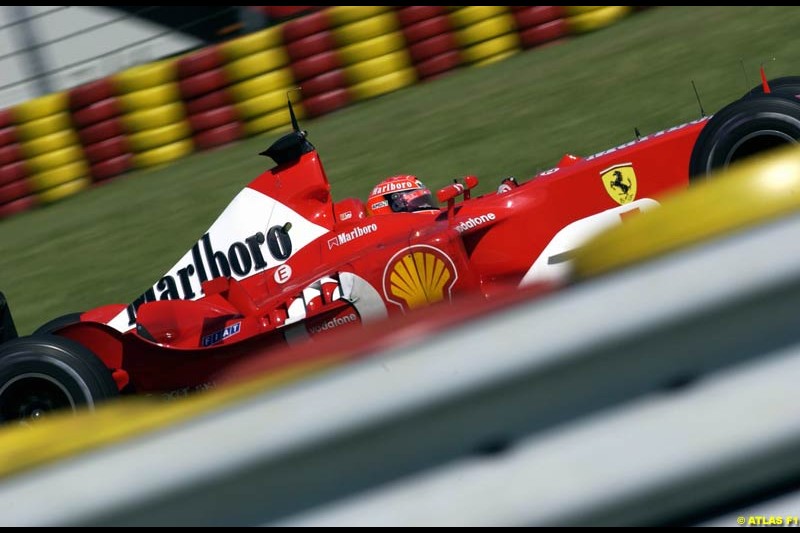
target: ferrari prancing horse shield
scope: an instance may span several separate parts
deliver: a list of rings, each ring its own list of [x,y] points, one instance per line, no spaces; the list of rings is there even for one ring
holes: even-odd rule
[[[631,202],[636,199],[637,191],[637,182],[635,173],[631,163],[623,163],[611,167],[601,172],[601,178],[607,192],[615,201],[621,205]]]

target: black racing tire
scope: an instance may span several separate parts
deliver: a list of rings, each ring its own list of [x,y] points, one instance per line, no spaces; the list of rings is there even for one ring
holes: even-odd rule
[[[690,179],[702,178],[715,169],[725,168],[730,164],[764,151],[800,142],[800,101],[777,94],[754,94],[747,98],[736,101],[723,108],[709,120],[699,135],[692,152],[689,167]]]
[[[767,81],[768,82],[771,92],[770,94],[776,94],[784,96],[790,96],[797,99],[800,94],[800,76],[786,76]],[[760,82],[742,97],[745,98],[758,94],[764,94],[763,87]]]
[[[49,321],[42,325],[34,331],[32,335],[36,336],[46,334],[51,335],[66,327],[80,322],[81,312],[77,312],[75,313],[71,313],[60,316]]]
[[[89,350],[81,344],[70,339],[51,335],[36,335],[12,340],[0,346],[0,424],[15,421],[22,423],[33,422],[56,410],[66,411],[81,408],[93,409],[97,403],[118,396],[118,389],[109,369]]]

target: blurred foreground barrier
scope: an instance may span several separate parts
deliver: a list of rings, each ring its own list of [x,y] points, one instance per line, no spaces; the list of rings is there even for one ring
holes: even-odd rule
[[[574,266],[577,277],[583,278],[615,270],[639,261],[702,242],[725,233],[743,229],[798,210],[800,206],[800,151],[794,144],[778,151],[741,164],[724,173],[699,182],[695,181],[689,189],[679,196],[664,201],[665,209],[657,210],[645,217],[633,217],[625,223],[593,240],[576,252]]]
[[[755,505],[762,493],[781,494],[800,474],[800,419],[796,415],[800,392],[800,330],[795,326],[800,289],[800,218],[796,209],[768,211],[754,217],[741,209],[737,233],[715,233],[713,245],[686,248],[582,282],[544,298],[505,308],[396,348],[384,349],[367,358],[278,389],[247,385],[237,393],[222,391],[188,400],[185,422],[131,439],[141,418],[113,406],[104,414],[118,420],[81,418],[83,433],[118,431],[129,437],[66,461],[10,473],[0,480],[0,501],[15,502],[0,516],[0,523],[11,525],[263,524],[268,523],[345,525],[374,524],[544,524],[653,525],[708,520],[725,509]],[[702,211],[693,215],[710,220],[738,213],[719,200],[729,184],[722,178],[708,181]],[[63,427],[39,427],[36,442],[24,441],[29,449],[43,448],[65,435]],[[20,450],[23,432],[0,434],[0,445]],[[658,241],[686,231],[681,225],[652,228]],[[797,190],[798,174],[778,172],[784,192]],[[754,203],[779,205],[781,197],[760,186],[749,193],[769,195]],[[683,207],[678,196],[657,217]],[[796,161],[794,152],[768,164]]]

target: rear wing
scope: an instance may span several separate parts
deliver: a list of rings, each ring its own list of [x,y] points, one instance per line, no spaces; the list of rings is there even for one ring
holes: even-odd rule
[[[0,343],[2,343],[13,339],[17,337],[17,333],[10,310],[4,295],[0,291]]]

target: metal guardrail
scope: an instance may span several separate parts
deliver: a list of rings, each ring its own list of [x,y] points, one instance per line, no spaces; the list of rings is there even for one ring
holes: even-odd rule
[[[281,523],[294,526],[394,526],[413,525],[508,526],[519,525],[562,526],[579,525],[612,526],[659,525],[685,522],[749,493],[796,478],[800,468],[800,421],[796,418],[800,392],[796,379],[800,374],[800,343],[774,353],[763,354],[764,360],[711,376],[686,390],[649,395],[613,409],[523,440],[508,452],[496,457],[464,459],[347,500],[312,510]],[[791,501],[777,503],[766,512],[756,507],[719,520],[718,525],[735,526],[737,516],[788,516],[800,514],[800,508]],[[769,392],[756,385],[769,383]]]
[[[7,478],[0,483],[0,502],[8,502],[0,523],[17,525],[262,524],[358,523],[655,524],[706,518],[733,502],[743,506],[766,488],[800,479],[800,420],[796,417],[798,356],[797,303],[800,299],[800,216],[795,216],[574,286],[554,295],[455,329],[411,348],[387,352],[278,391],[254,395],[250,400],[152,435]]]

